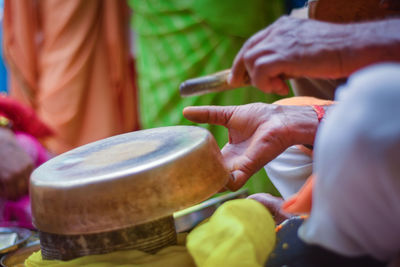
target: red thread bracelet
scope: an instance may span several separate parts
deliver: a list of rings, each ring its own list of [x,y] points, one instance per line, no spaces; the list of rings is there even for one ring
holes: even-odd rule
[[[319,122],[321,122],[321,121],[323,118],[325,114],[325,111],[323,107],[319,105],[312,105],[313,110],[316,112],[317,116]]]

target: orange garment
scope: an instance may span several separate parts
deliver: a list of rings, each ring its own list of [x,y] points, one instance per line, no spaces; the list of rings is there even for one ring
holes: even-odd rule
[[[284,202],[282,208],[285,212],[297,214],[311,213],[312,203],[312,195],[315,177],[313,173],[307,180],[303,186],[299,191],[299,192],[294,195]]]
[[[113,135],[133,130],[138,128],[136,96],[132,70],[133,66],[129,48],[129,13],[125,1],[89,0],[6,0],[4,10],[4,52],[11,74],[11,96],[34,108],[41,119],[54,130],[56,136],[48,141],[47,145],[50,150],[57,153],[63,152],[86,143]]]
[[[298,193],[297,193],[287,200],[284,203],[282,207],[285,212],[297,214],[309,213],[311,211],[312,203],[312,194],[315,177],[313,173],[307,180]],[[322,106],[327,105],[333,105],[334,101],[320,99],[312,97],[299,96],[297,97],[286,98],[275,102],[274,104],[285,105],[298,105],[302,106],[307,105],[318,105]],[[298,145],[299,149],[303,151],[306,154],[312,156],[312,150],[302,145]]]
[[[296,105],[296,106],[315,105],[319,105],[323,106],[326,105],[330,105],[334,103],[334,101],[321,99],[313,97],[305,96],[296,96],[294,97],[284,98],[274,102],[274,104],[291,106]]]

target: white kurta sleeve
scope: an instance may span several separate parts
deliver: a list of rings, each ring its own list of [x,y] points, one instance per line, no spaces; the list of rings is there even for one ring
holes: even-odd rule
[[[338,105],[329,113],[329,118],[317,133],[314,154],[314,159],[316,179],[313,195],[313,206],[309,220],[300,228],[299,235],[307,243],[316,244],[344,255],[351,256],[369,255],[379,260],[387,261],[394,257],[400,250],[400,64],[384,64],[370,67],[360,71],[351,76],[347,84],[341,88],[337,94]]]

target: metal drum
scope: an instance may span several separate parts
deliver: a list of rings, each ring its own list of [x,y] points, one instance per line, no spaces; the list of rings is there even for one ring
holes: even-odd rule
[[[224,166],[221,153],[212,135],[203,128],[191,126],[174,126],[138,131],[108,138],[75,149],[54,158],[39,167],[32,173],[30,188],[34,224],[40,232],[42,254],[45,259],[57,259],[66,260],[85,255],[106,253],[116,250],[133,248],[149,252],[154,252],[163,247],[177,242],[172,213],[198,203],[210,197],[226,184],[230,175]]]

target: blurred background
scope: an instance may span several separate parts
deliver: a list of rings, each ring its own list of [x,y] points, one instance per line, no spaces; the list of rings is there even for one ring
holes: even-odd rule
[[[0,67],[0,92],[19,104],[32,110],[40,121],[53,133],[36,139],[50,155],[56,155],[84,144],[110,136],[135,130],[172,125],[192,125],[182,115],[182,108],[191,105],[237,105],[255,102],[271,103],[281,98],[275,95],[267,95],[254,88],[243,88],[233,91],[186,98],[180,98],[178,87],[181,81],[230,68],[236,54],[246,40],[256,32],[264,28],[281,16],[306,5],[306,0],[249,0],[245,3],[241,0],[200,1],[156,0],[114,0],[0,0],[0,36],[2,45]],[[269,181],[263,169],[244,186],[252,193],[263,192],[278,193]],[[211,130],[221,148],[227,141],[227,131],[221,126],[201,125]]]

